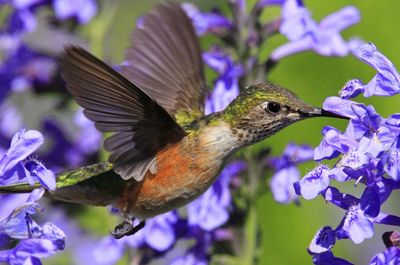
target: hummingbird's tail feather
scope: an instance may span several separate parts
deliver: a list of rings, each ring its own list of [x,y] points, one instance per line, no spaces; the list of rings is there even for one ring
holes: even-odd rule
[[[75,185],[86,180],[99,175],[100,174],[112,170],[112,164],[108,162],[101,162],[99,163],[69,171],[63,172],[57,175],[56,180],[56,189],[59,189]],[[42,187],[39,182],[34,183],[34,185],[30,185],[27,181],[4,186],[0,186],[0,193],[26,193],[30,192],[35,189]]]
[[[24,193],[28,193],[37,188],[41,187],[42,186],[38,183],[35,183],[35,185],[31,185],[28,183],[16,183],[18,184],[14,184],[5,186],[0,186],[0,194],[11,194]]]

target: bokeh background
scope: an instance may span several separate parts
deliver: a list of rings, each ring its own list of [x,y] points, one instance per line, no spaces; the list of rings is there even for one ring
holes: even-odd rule
[[[315,232],[324,225],[337,226],[344,212],[326,203],[320,198],[310,201],[300,199],[300,205],[282,205],[275,202],[269,192],[256,201],[257,215],[261,230],[261,250],[259,264],[283,265],[290,264],[311,264],[311,259],[306,250]],[[319,107],[327,96],[337,95],[338,90],[350,79],[358,78],[366,82],[370,80],[374,74],[374,70],[352,56],[341,58],[323,57],[311,52],[307,52],[285,58],[271,72],[268,80],[289,88],[307,102]],[[353,5],[359,9],[362,17],[361,22],[343,32],[344,38],[358,37],[371,42],[396,65],[400,67],[400,1],[394,0],[367,1],[361,0],[348,1],[344,0],[327,1],[312,0],[304,0],[305,4],[317,21],[329,14],[338,10],[347,5]],[[79,42],[108,63],[114,65],[120,64],[123,60],[124,49],[129,45],[130,33],[138,17],[146,13],[158,1],[144,1],[126,0],[112,1],[103,0],[98,2],[100,6],[99,12],[93,21],[78,28]],[[312,119],[288,127],[278,134],[248,149],[254,152],[270,146],[273,155],[280,155],[288,142],[317,146],[321,139],[320,131],[324,125],[331,125],[341,129],[345,128],[346,122],[330,119]],[[356,246],[349,240],[337,243],[334,249],[335,255],[351,260],[356,264],[367,264],[374,254],[385,249],[379,235],[391,229],[382,230],[377,224],[374,238]],[[116,217],[109,215],[107,209],[93,208],[83,208],[76,216],[75,222],[99,237],[108,233],[108,229],[116,223]],[[24,113],[24,120],[28,128],[38,128],[33,116],[48,115],[51,103],[45,108],[37,104],[29,96],[17,99]],[[385,117],[393,113],[400,112],[400,96],[392,97],[375,97],[371,99],[357,98],[357,100],[374,105],[378,112]],[[209,10],[215,6],[224,11],[228,10],[226,0],[197,0],[192,2],[203,10]],[[63,48],[56,43],[33,36],[29,43],[41,49],[52,49],[56,52]],[[45,260],[43,264],[70,264],[67,244],[67,251]],[[275,48],[287,40],[282,36],[274,36],[265,47],[262,56],[266,55]],[[394,214],[400,214],[398,203],[399,197],[397,193],[386,206]],[[267,21],[279,13],[279,8],[268,8],[263,16]],[[301,166],[302,174],[313,168],[315,163],[309,163]],[[201,44],[206,48],[215,38],[203,38]],[[358,188],[346,183],[342,190],[356,190]],[[265,176],[265,182],[258,185],[268,185],[269,176]],[[127,257],[117,264],[125,264],[129,261]]]

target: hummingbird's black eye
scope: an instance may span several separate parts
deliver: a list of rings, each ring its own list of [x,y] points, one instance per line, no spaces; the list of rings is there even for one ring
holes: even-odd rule
[[[279,103],[275,102],[268,102],[267,107],[268,111],[272,112],[273,113],[278,113],[281,109],[281,105]]]

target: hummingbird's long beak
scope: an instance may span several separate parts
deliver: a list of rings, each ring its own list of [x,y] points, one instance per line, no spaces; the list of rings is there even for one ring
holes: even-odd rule
[[[344,119],[349,120],[350,118],[336,114],[332,112],[319,108],[315,108],[314,110],[310,111],[300,111],[300,114],[304,117],[330,117]]]

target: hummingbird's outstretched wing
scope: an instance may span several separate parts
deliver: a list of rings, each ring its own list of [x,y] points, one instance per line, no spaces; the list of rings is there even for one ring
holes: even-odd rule
[[[200,47],[191,21],[178,3],[168,2],[158,5],[146,15],[133,32],[132,37],[132,46],[126,50],[126,58],[122,68],[123,74],[144,91],[154,98],[180,123],[182,118],[195,119],[201,117],[204,113],[204,106],[206,91]]]
[[[94,122],[97,129],[103,132],[113,132],[115,133],[104,141],[104,148],[111,153],[109,160],[115,167],[115,171],[125,179],[133,178],[140,181],[154,161],[156,152],[171,144],[178,142],[185,134],[184,130],[179,126],[163,107],[120,74],[80,47],[67,47],[60,59],[60,67],[68,89],[75,97],[78,104],[84,108],[84,115]]]

